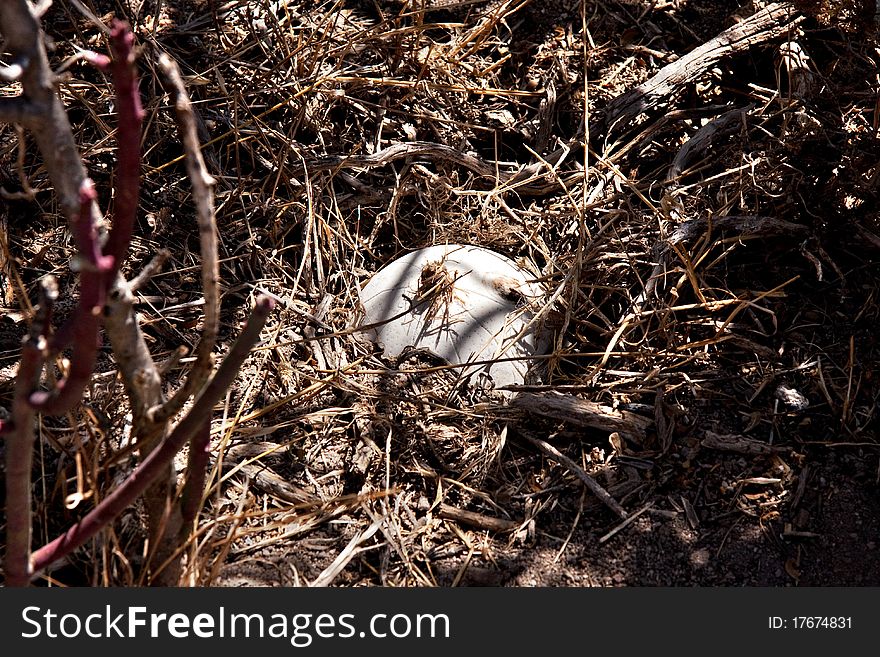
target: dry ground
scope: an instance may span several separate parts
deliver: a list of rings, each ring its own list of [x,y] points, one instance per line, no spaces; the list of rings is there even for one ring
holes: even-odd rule
[[[217,464],[184,584],[225,585],[331,584],[343,586],[512,585],[880,585],[880,451],[877,440],[878,205],[880,94],[875,26],[843,3],[798,3],[809,15],[785,33],[715,62],[644,114],[610,127],[603,118],[611,101],[767,4],[705,1],[455,0],[297,2],[83,0],[101,21],[117,15],[133,23],[142,49],[146,166],[140,225],[128,265],[133,272],[163,246],[174,255],[143,295],[142,316],[156,355],[192,344],[200,318],[195,220],[170,114],[153,67],[158,52],[167,51],[180,63],[201,116],[205,157],[218,182],[225,340],[233,337],[254,294],[266,290],[280,299],[279,309],[214,424]],[[543,363],[543,384],[525,392],[589,401],[644,417],[648,431],[614,431],[582,418],[522,409],[496,393],[473,396],[456,386],[455,373],[420,355],[393,363],[345,333],[357,310],[357,288],[394,255],[444,241],[483,245],[532,265],[547,291],[545,318],[557,334],[553,352]],[[41,424],[36,540],[50,537],[91,503],[87,499],[62,512],[64,497],[77,489],[103,494],[129,462],[110,462],[126,432],[126,411],[108,351],[81,412]],[[24,324],[15,276],[29,289],[47,271],[74,285],[66,266],[71,249],[40,163],[29,148],[23,167],[35,200],[10,199],[0,205],[6,241],[1,366],[11,374]],[[76,63],[61,88],[91,173],[107,206],[114,160],[112,93],[101,74]],[[143,524],[134,508],[108,537],[83,549],[50,579],[61,584],[138,584]],[[56,65],[82,47],[105,48],[100,31],[71,4],[57,1],[45,18]],[[630,514],[625,524],[565,466],[535,448],[535,439],[549,443],[592,475]],[[8,192],[20,191],[15,130],[0,128],[1,183]],[[676,157],[706,124],[724,126],[679,163]],[[795,72],[779,48],[795,41],[810,62]],[[386,149],[412,141],[436,145],[395,157]],[[484,170],[461,165],[442,146],[485,163]],[[732,109],[735,119],[712,124]]]

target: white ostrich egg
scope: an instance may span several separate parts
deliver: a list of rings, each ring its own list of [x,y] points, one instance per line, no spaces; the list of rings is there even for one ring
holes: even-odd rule
[[[395,357],[411,348],[428,350],[458,368],[463,377],[489,376],[494,387],[523,384],[533,364],[533,357],[547,350],[548,340],[535,315],[545,292],[531,275],[510,259],[485,248],[462,245],[439,245],[412,252],[393,261],[376,273],[362,289],[360,297],[364,313],[360,325],[367,337],[381,346],[386,356]]]

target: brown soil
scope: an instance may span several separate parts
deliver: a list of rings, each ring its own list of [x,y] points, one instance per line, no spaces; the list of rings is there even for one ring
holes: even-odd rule
[[[280,307],[214,423],[227,478],[214,477],[184,583],[196,585],[475,586],[705,586],[880,585],[880,445],[876,437],[878,282],[878,40],[873,24],[846,2],[798,3],[809,14],[790,34],[810,57],[811,91],[792,99],[794,81],[780,65],[778,37],[722,60],[627,128],[615,142],[590,133],[591,152],[576,149],[551,172],[540,170],[541,190],[513,191],[441,157],[411,157],[352,169],[343,160],[414,140],[446,145],[488,162],[501,173],[514,172],[582,139],[584,116],[594,126],[611,100],[768,3],[688,1],[244,2],[168,1],[154,18],[153,4],[96,1],[86,3],[102,21],[114,14],[132,22],[142,48],[146,167],[140,224],[127,269],[131,276],[162,246],[173,252],[168,267],[144,292],[143,317],[157,359],[196,339],[198,321],[197,234],[178,141],[153,63],[161,50],[179,61],[202,121],[205,159],[215,177],[224,282],[222,344],[234,338],[256,291],[277,295]],[[648,417],[648,435],[626,435],[517,409],[496,392],[470,393],[427,354],[391,361],[345,332],[357,310],[357,288],[395,255],[444,241],[477,244],[533,263],[546,287],[557,343],[537,393],[572,396]],[[86,486],[108,490],[124,463],[101,469],[121,446],[126,412],[108,348],[83,410],[42,424],[36,538],[50,538],[84,510],[57,511],[77,476],[73,449],[79,444],[87,458]],[[0,219],[12,259],[4,261],[5,318],[0,321],[0,367],[12,374],[25,325],[12,276],[20,275],[31,297],[37,277],[52,271],[76,294],[66,262],[72,252],[43,170],[30,150],[23,167],[37,198],[0,203]],[[105,207],[112,187],[112,96],[107,79],[82,64],[60,86]],[[50,577],[61,584],[137,585],[144,530],[137,507]],[[67,3],[55,3],[45,20],[57,65],[81,46],[103,50],[101,31]],[[706,145],[674,181],[666,178],[676,154],[703,124],[734,108],[747,108],[739,125]],[[589,492],[571,470],[536,450],[534,438],[547,441],[585,470],[628,511],[626,523]],[[19,191],[14,130],[0,127],[1,184]],[[694,230],[670,251],[670,234],[685,224]],[[757,229],[721,218],[773,218]],[[476,523],[455,519],[457,509],[479,514]],[[489,520],[511,521],[505,532],[486,529]],[[640,299],[653,275],[663,282]],[[180,368],[169,375],[169,391],[180,381]],[[1,404],[8,407],[10,386],[3,383]]]

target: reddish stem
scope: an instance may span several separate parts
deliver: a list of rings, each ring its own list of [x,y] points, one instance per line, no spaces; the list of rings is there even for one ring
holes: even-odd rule
[[[31,542],[31,477],[34,436],[33,419],[34,413],[27,400],[28,396],[39,381],[43,363],[43,355],[39,345],[40,338],[31,338],[25,343],[16,379],[15,394],[12,407],[11,432],[5,436],[6,448],[6,552],[4,560],[5,584],[9,587],[26,586],[31,579],[29,561]]]
[[[45,332],[57,294],[57,285],[52,277],[45,277],[41,283],[41,298],[30,327],[29,335],[23,343],[22,355],[16,377],[11,417],[9,421],[4,423],[6,448],[5,460],[6,496],[6,537],[5,573],[7,586],[26,586],[30,580],[30,560],[32,509],[31,481],[34,435],[34,412],[27,398],[39,382],[45,359]]]
[[[187,476],[182,495],[181,511],[183,520],[183,531],[189,532],[192,524],[196,518],[201,505],[203,491],[205,483],[207,470],[210,460],[210,441],[211,427],[209,418],[198,430],[190,441]]]
[[[112,258],[101,255],[97,230],[93,220],[92,205],[96,197],[94,187],[90,179],[86,178],[80,187],[80,211],[73,221],[74,236],[77,243],[80,271],[80,296],[78,305],[74,314],[71,334],[73,347],[69,373],[51,392],[37,391],[30,395],[30,402],[36,411],[52,415],[57,415],[66,412],[81,400],[83,391],[93,373],[99,344],[100,315],[106,299],[107,273],[112,266]],[[51,347],[60,349],[67,345],[61,345],[57,339]],[[67,336],[67,329],[61,332],[64,340]]]
[[[111,283],[128,250],[137,214],[141,172],[141,128],[144,115],[138,89],[138,79],[135,63],[134,36],[127,24],[114,19],[110,35],[113,58],[111,69],[115,88],[118,121],[117,134],[117,152],[118,156],[112,228],[104,251],[115,259],[107,279]]]

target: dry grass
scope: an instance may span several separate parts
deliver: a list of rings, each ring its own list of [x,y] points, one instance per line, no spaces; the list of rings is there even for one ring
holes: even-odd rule
[[[806,22],[800,42],[813,58],[818,90],[806,100],[792,98],[772,43],[725,62],[671,103],[665,116],[648,116],[621,141],[589,133],[591,147],[547,159],[595,121],[607,102],[730,25],[731,3],[660,3],[503,0],[488,2],[210,2],[167,0],[161,3],[83,2],[99,17],[113,11],[133,22],[143,50],[145,193],[129,267],[134,272],[162,247],[173,253],[164,270],[142,293],[142,316],[158,360],[169,358],[169,390],[190,361],[173,356],[181,345],[192,349],[200,318],[197,229],[171,118],[153,68],[159,51],[179,61],[201,117],[205,160],[216,179],[222,283],[221,345],[232,334],[257,290],[275,295],[280,308],[213,424],[216,461],[197,535],[188,547],[187,585],[237,581],[249,562],[257,582],[411,586],[461,584],[475,572],[504,570],[504,554],[523,554],[549,536],[562,554],[583,517],[603,536],[619,522],[567,469],[541,455],[527,437],[549,439],[631,512],[653,508],[706,518],[733,511],[755,523],[790,522],[815,446],[843,442],[875,454],[877,271],[876,179],[878,155],[874,36]],[[391,363],[357,340],[350,330],[360,287],[382,265],[402,252],[444,242],[476,243],[528,263],[547,290],[542,317],[557,333],[539,392],[553,391],[648,415],[656,426],[642,441],[512,409],[497,395],[474,398],[455,384],[455,372],[423,355]],[[105,360],[81,412],[41,429],[37,541],[105,493],[132,462],[113,364]],[[21,167],[36,196],[3,205],[5,306],[18,307],[38,276],[51,271],[67,282],[68,243],[39,163],[27,155]],[[90,173],[105,194],[114,157],[112,97],[106,79],[74,64],[62,88]],[[143,536],[137,509],[54,578],[60,583],[137,584]],[[738,466],[740,484],[723,468],[715,473],[700,443],[706,430],[788,447],[777,463],[757,454]],[[47,18],[58,64],[81,46],[104,47],[100,30],[68,3],[57,3]],[[744,108],[737,121],[669,176],[677,152],[708,121],[733,108]],[[19,191],[16,133],[6,126],[0,133],[5,188]],[[782,383],[810,399],[809,409],[799,411],[778,389]],[[415,141],[437,144],[414,155],[385,149]],[[702,492],[678,509],[665,501],[696,487]],[[15,342],[6,340],[2,366],[14,363]],[[777,483],[754,483],[773,470]],[[508,531],[484,530],[500,519]]]

